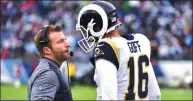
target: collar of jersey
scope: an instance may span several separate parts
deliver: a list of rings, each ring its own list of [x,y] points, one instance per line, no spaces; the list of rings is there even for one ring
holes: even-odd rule
[[[42,58],[48,60],[48,62],[52,64],[58,66],[56,67],[60,68],[60,65],[56,62],[55,61],[50,59],[46,57],[44,57]]]

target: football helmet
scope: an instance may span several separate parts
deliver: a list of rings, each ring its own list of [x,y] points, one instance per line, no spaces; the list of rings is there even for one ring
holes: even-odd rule
[[[121,22],[119,20],[118,15],[116,11],[116,8],[110,3],[106,1],[95,1],[83,7],[79,13],[78,17],[78,21],[76,25],[76,30],[81,32],[81,33],[83,37],[84,38],[79,41],[78,42],[79,46],[86,52],[87,52],[91,51],[99,40],[106,34],[114,30],[120,26],[121,24]]]

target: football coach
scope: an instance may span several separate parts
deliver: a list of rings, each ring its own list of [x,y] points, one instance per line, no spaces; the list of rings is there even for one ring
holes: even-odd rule
[[[34,40],[36,47],[40,54],[41,60],[40,58],[39,64],[34,71],[31,76],[28,83],[28,100],[41,100],[68,101],[72,101],[72,98],[70,86],[67,84],[69,83],[65,76],[69,76],[67,74],[63,74],[60,70],[60,67],[64,61],[70,58],[69,44],[67,42],[64,33],[63,34],[61,25],[46,25],[38,32],[34,38]]]

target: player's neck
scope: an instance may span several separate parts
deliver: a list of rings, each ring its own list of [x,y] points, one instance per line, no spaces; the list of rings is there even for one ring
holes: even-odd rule
[[[119,33],[115,30],[111,32],[110,32],[104,36],[104,38],[113,37],[121,37]]]

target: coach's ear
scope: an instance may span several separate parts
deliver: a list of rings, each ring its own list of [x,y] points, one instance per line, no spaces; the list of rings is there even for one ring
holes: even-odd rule
[[[43,47],[43,53],[46,55],[50,55],[52,52],[50,48],[48,47]]]

